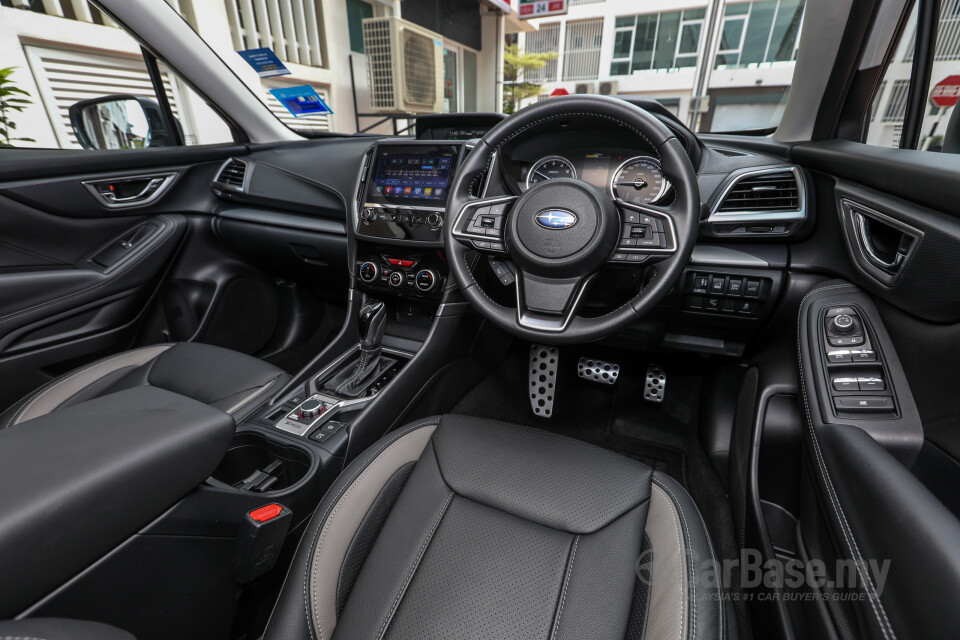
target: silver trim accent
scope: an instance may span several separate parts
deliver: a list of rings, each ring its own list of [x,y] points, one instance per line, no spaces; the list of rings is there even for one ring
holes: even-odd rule
[[[753,223],[790,222],[805,220],[807,216],[806,198],[804,180],[799,168],[795,165],[783,165],[748,171],[737,175],[726,186],[712,208],[706,223],[734,223],[738,222]],[[783,172],[788,170],[793,173],[797,185],[798,195],[798,208],[794,210],[754,211],[739,211],[719,212],[720,208],[732,189],[745,178],[760,175]]]
[[[853,222],[853,226],[858,246],[864,258],[878,268],[893,274],[897,273],[903,265],[906,258],[906,254],[898,250],[893,260],[889,261],[884,260],[876,251],[870,238],[870,233],[866,226],[866,216],[861,212],[851,208],[851,215]]]
[[[494,169],[497,166],[499,150],[494,150],[491,155],[490,161],[487,169],[487,173],[484,180],[484,184],[481,193],[481,197],[485,198],[490,186],[492,176]]]
[[[218,185],[227,190],[241,193],[245,193],[249,185],[250,175],[250,163],[239,158],[231,157],[226,160],[218,169],[212,184]],[[240,162],[245,166],[243,184],[238,187],[232,184],[220,182],[219,178],[228,164],[235,161]]]
[[[150,204],[156,201],[166,192],[179,176],[178,172],[166,172],[160,173],[118,176],[114,178],[96,179],[80,182],[94,197],[101,205],[111,209],[128,208],[143,206]],[[100,193],[95,185],[129,182],[136,180],[150,180],[139,194],[123,198],[107,197]],[[156,189],[146,197],[142,197],[158,180],[161,181]]]
[[[700,265],[730,267],[761,268],[769,268],[770,264],[765,260],[732,248],[708,245],[695,245],[690,261],[690,265]]]
[[[519,325],[525,328],[541,331],[558,333],[564,331],[572,320],[587,286],[598,273],[593,273],[584,278],[579,287],[578,291],[574,297],[569,310],[563,317],[561,321],[542,315],[524,315],[523,306],[520,296],[520,280],[518,277],[515,283],[515,289],[517,301],[517,321]]]
[[[532,165],[527,175],[525,183],[527,189],[530,189],[530,179],[536,168],[543,163],[550,160],[559,160],[569,166],[573,174],[572,178],[577,180],[577,172],[571,160],[559,155],[549,155],[551,156],[546,156],[539,159]]]
[[[661,189],[657,195],[649,204],[653,204],[661,200],[672,188],[672,184],[668,181],[663,173],[662,165],[655,157],[639,155],[631,158],[622,163],[611,175],[608,186],[611,197],[615,200],[619,200],[626,202],[619,198],[614,187],[617,175],[629,164],[635,161],[641,160],[650,162],[656,165],[661,175],[662,181]]]

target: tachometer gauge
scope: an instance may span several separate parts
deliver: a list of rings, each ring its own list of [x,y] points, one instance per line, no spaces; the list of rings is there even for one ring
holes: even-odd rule
[[[667,192],[671,185],[663,175],[660,164],[656,159],[645,156],[639,156],[625,161],[614,173],[610,186],[613,196],[628,203],[643,204],[651,204],[660,200]]]
[[[527,176],[526,185],[528,188],[535,184],[547,180],[559,178],[576,178],[576,171],[572,163],[568,160],[560,156],[548,156],[537,161],[531,168]]]

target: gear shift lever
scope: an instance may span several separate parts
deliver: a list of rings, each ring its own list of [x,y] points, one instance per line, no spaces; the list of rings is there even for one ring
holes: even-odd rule
[[[334,376],[324,385],[324,389],[344,398],[354,398],[362,395],[380,372],[383,336],[385,331],[386,307],[382,301],[370,300],[361,307],[358,318],[360,353],[353,366],[345,368]]]
[[[364,349],[381,348],[385,326],[386,312],[386,308],[383,302],[375,300],[371,300],[363,305],[360,310],[358,318],[360,342],[361,347]]]

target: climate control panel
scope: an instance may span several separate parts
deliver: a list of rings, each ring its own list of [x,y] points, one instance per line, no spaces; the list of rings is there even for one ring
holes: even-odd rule
[[[361,287],[381,292],[388,291],[403,296],[439,298],[446,275],[445,263],[438,254],[400,254],[388,249],[372,253],[362,254],[356,265],[356,275]]]

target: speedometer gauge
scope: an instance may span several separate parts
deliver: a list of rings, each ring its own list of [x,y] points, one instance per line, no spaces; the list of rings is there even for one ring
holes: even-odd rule
[[[531,168],[527,176],[526,185],[528,188],[535,184],[547,180],[559,178],[576,178],[576,171],[572,163],[568,160],[560,156],[548,156],[537,161]]]
[[[628,203],[641,204],[653,204],[662,198],[670,188],[670,184],[663,175],[660,164],[656,159],[645,156],[639,156],[625,161],[614,173],[610,187],[612,193],[615,197]]]

